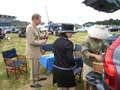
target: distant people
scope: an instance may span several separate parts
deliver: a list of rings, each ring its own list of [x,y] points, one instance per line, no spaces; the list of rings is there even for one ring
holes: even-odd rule
[[[87,87],[86,76],[89,72],[93,71],[93,70],[92,66],[94,61],[101,61],[99,62],[103,61],[103,57],[102,55],[106,49],[108,47],[104,44],[103,39],[106,39],[104,38],[108,37],[109,33],[107,29],[103,26],[99,25],[96,25],[91,27],[86,31],[88,32],[88,36],[87,36],[82,44],[82,51],[84,64],[83,69],[83,74],[84,86],[84,90],[88,90]]]
[[[54,42],[53,46],[54,50],[52,51],[54,51],[55,61],[53,67],[53,82],[54,84],[57,83],[58,89],[59,90],[76,90],[75,75],[74,77],[73,69],[75,65],[75,61],[73,57],[74,57],[73,54],[73,45],[72,41],[71,41],[67,38],[71,38],[73,33],[74,33],[73,29],[74,27],[73,25],[65,24],[63,24],[62,27],[65,30],[60,31],[60,38],[59,38]]]
[[[0,29],[0,40],[1,40],[3,36],[1,27]]]
[[[3,30],[0,28],[0,40],[4,38],[5,38],[5,34]]]
[[[2,35],[2,29],[0,27],[0,35]]]
[[[27,56],[30,60],[30,66],[31,70],[30,75],[31,85],[29,86],[36,88],[42,87],[40,86],[42,85],[38,84],[38,81],[45,80],[45,78],[40,78],[40,71],[39,56],[41,55],[40,52],[40,45],[43,45],[47,43],[47,39],[45,38],[41,39],[40,35],[39,30],[37,27],[41,22],[41,16],[38,14],[33,14],[32,17],[32,23],[27,26],[26,31],[26,54]]]
[[[24,27],[20,29],[18,33],[19,35],[19,37],[26,37],[26,28]]]

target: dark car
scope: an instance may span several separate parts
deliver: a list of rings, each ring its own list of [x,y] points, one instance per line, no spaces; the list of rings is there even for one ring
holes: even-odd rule
[[[22,38],[26,37],[26,28],[21,28],[18,33],[19,37],[24,37]]]
[[[105,39],[105,43],[108,43],[106,44],[111,45],[119,36],[120,38],[120,34],[113,34],[113,35],[108,37]]]
[[[0,28],[0,41],[5,38],[6,33],[5,32],[5,31]]]

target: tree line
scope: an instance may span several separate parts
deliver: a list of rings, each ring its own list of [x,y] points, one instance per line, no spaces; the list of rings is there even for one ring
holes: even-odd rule
[[[82,25],[87,26],[88,26],[96,24],[101,25],[120,25],[120,20],[119,19],[113,20],[115,19],[111,19],[107,20],[101,21],[92,22],[88,22]]]

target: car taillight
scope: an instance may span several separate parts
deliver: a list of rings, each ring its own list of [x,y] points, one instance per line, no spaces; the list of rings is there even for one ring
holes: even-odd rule
[[[107,50],[105,55],[104,66],[104,80],[105,84],[109,87],[107,88],[111,88],[107,90],[119,90],[118,87],[119,87],[118,84],[118,79],[119,81],[118,74],[116,66],[118,66],[115,64],[118,64],[114,62],[116,62],[114,58],[113,60],[113,56],[114,52],[118,45],[120,45],[120,38],[118,38]]]

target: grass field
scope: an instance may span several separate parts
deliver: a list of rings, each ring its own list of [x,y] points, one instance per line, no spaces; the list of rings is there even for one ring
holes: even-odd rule
[[[4,68],[4,64],[3,59],[1,53],[1,51],[7,50],[12,48],[16,48],[18,54],[24,54],[25,52],[25,39],[23,38],[19,38],[17,34],[8,34],[8,36],[12,39],[8,40],[4,40],[0,42],[0,90],[31,90],[31,88],[29,86],[30,82],[29,81],[29,74],[30,73],[21,75],[20,79],[19,80],[15,80],[15,79],[11,74],[11,77],[9,78],[7,78],[6,73]],[[51,73],[48,77],[47,75],[48,79],[45,81],[39,83],[43,85],[43,88],[37,90],[56,90],[56,87],[53,87],[52,84],[52,75]],[[76,35],[75,33],[71,39],[74,43],[79,43],[77,44],[81,43],[81,41],[85,38],[86,34],[87,33],[76,33]],[[48,42],[49,43],[53,43],[54,41],[57,37],[55,36],[50,36]],[[41,69],[41,72],[42,76],[46,76],[45,71],[42,67]],[[78,90],[83,90],[82,88],[82,84],[78,85]],[[28,62],[28,66],[29,64],[29,60],[27,60]],[[79,89],[80,88],[82,89]]]
[[[15,78],[14,78],[12,74],[10,78],[7,78],[6,73],[4,68],[4,64],[3,59],[1,53],[2,51],[7,50],[12,48],[16,48],[18,54],[25,54],[25,42],[26,44],[25,38],[19,38],[17,34],[8,34],[8,36],[12,39],[8,40],[4,40],[0,42],[0,90],[30,90],[32,89],[28,86],[30,85],[29,78],[29,74],[30,73],[21,75],[20,79],[19,80],[15,80]],[[52,75],[51,73],[48,77],[45,73],[45,69],[41,68],[41,72],[42,76],[46,76],[47,78],[47,80],[45,81],[40,82],[40,84],[44,85],[43,86],[42,88],[36,90],[57,90],[56,89],[56,87],[53,87],[52,84]],[[74,34],[72,38],[71,39],[73,42],[74,43],[80,44],[83,40],[87,34],[88,33],[80,32],[82,33],[78,33]],[[53,43],[57,37],[55,36],[50,36],[48,42],[49,43]],[[77,85],[77,90],[83,90],[83,83],[81,83]],[[115,34],[119,32],[114,32],[111,34]],[[27,60],[28,62],[28,66],[29,64],[29,60]],[[35,90],[37,89],[33,89]],[[29,70],[30,72],[30,69]]]

